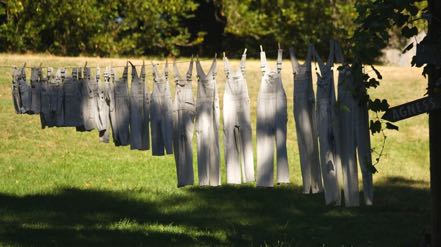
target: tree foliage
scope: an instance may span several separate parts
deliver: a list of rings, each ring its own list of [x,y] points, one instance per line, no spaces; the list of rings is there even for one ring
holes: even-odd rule
[[[0,51],[25,52],[25,51],[46,52],[63,55],[77,55],[81,54],[107,56],[124,55],[160,55],[197,52],[207,56],[216,51],[227,50],[231,51],[242,50],[244,46],[252,48],[261,44],[267,47],[275,47],[278,41],[283,47],[294,46],[299,54],[306,53],[307,42],[315,43],[319,51],[328,52],[328,40],[332,37],[344,41],[349,39],[355,29],[354,20],[357,14],[353,6],[356,0],[300,0],[296,1],[284,0],[261,0],[257,1],[245,0],[174,0],[165,1],[153,0],[148,1],[138,0],[80,0],[76,1],[60,0],[8,0],[0,2]]]

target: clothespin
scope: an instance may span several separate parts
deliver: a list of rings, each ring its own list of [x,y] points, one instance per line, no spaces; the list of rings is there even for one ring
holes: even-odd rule
[[[247,50],[247,48],[245,48],[243,54],[244,56],[246,54]]]

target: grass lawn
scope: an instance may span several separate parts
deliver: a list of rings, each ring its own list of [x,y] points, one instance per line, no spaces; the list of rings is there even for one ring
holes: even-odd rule
[[[116,147],[112,144],[98,143],[98,132],[78,133],[72,128],[40,129],[39,116],[16,115],[13,111],[10,89],[11,69],[0,68],[0,245],[29,246],[42,245],[65,246],[103,245],[152,246],[178,245],[301,246],[416,246],[424,231],[429,229],[429,169],[427,116],[423,115],[398,123],[400,132],[389,132],[385,152],[374,176],[375,191],[374,206],[354,208],[325,206],[323,195],[301,195],[301,175],[292,108],[293,81],[290,62],[285,60],[283,66],[283,81],[288,98],[288,153],[291,184],[269,188],[255,188],[253,184],[235,186],[225,185],[215,188],[195,186],[177,189],[173,156],[152,157],[150,152],[130,151],[128,147]],[[424,96],[426,83],[418,68],[378,67],[384,78],[382,84],[373,94],[380,97],[387,97],[392,106]],[[20,65],[27,61],[29,67],[41,64],[53,66],[83,65],[86,60],[90,66],[125,65],[125,59],[79,58],[58,57],[45,55],[18,55],[0,54],[0,65]],[[246,63],[254,132],[257,94],[260,82],[260,61],[251,59]],[[218,86],[222,102],[224,83],[223,63],[218,59]],[[222,183],[226,182],[224,161],[222,156]],[[148,84],[151,91],[151,67],[148,65]],[[380,139],[373,137],[373,146],[379,148]],[[211,61],[204,61],[203,66],[207,71]],[[182,74],[189,64],[180,64]],[[195,178],[197,178],[196,159],[194,155]],[[232,63],[237,69],[239,62],[233,59]],[[131,60],[139,65],[142,60]],[[276,67],[273,59],[270,66]]]

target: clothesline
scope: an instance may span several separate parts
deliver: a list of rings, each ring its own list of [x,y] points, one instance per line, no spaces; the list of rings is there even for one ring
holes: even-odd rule
[[[200,59],[199,60],[197,56],[193,58],[193,62],[194,61],[198,60],[202,62],[207,61],[211,61],[214,59],[212,58],[206,58]],[[14,68],[19,67],[21,66],[7,65],[0,65],[0,68]],[[231,59],[240,59],[242,56],[242,54],[238,55],[226,56]],[[76,65],[78,66],[62,66],[60,67],[67,68],[71,68],[86,67],[87,63],[86,61],[86,65],[82,66]],[[245,55],[250,56],[255,56],[260,55],[260,51],[258,52],[248,53]],[[177,61],[174,63],[178,64],[187,63],[191,62],[191,60],[184,60],[182,61]],[[127,66],[125,65],[117,65],[113,66],[111,62],[110,65],[113,68],[123,68]],[[277,51],[265,51],[266,54],[275,55],[273,54],[277,55]],[[57,67],[55,66],[41,66],[41,63],[40,66],[29,66],[32,67],[46,68],[53,67]],[[157,65],[164,65],[167,63],[165,62],[155,62],[153,63]],[[169,60],[167,64],[172,65],[174,62],[173,60]],[[132,64],[136,67],[140,67],[144,64]],[[147,65],[150,63],[146,63],[143,65]],[[129,59],[127,59],[127,64],[129,61]],[[99,65],[95,66],[93,67],[99,67]],[[155,61],[153,60],[155,59],[149,61]],[[138,60],[140,59],[135,59]]]

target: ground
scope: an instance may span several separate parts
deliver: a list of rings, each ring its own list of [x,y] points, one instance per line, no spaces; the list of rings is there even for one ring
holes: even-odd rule
[[[112,144],[99,144],[97,132],[79,133],[69,128],[40,129],[39,116],[15,115],[10,93],[11,69],[0,67],[0,244],[25,246],[44,245],[65,246],[104,245],[153,246],[176,245],[331,246],[415,246],[429,226],[429,173],[427,116],[423,115],[399,122],[400,132],[388,131],[385,152],[374,176],[375,190],[374,206],[354,208],[325,206],[323,195],[305,195],[301,193],[301,176],[292,109],[293,80],[290,60],[283,60],[283,82],[288,98],[288,150],[291,184],[268,189],[256,188],[251,184],[211,188],[195,186],[177,189],[173,156],[152,157],[150,152],[130,151],[128,147],[116,147]],[[379,66],[384,78],[381,86],[370,93],[380,97],[386,97],[393,106],[424,96],[426,84],[419,69]],[[44,55],[20,55],[0,54],[0,64],[36,66],[84,65],[85,60],[91,66],[124,65],[127,59],[73,58]],[[256,101],[260,80],[260,61],[250,59],[247,63],[247,77],[251,100],[252,118],[255,124]],[[223,63],[218,59],[218,84],[222,102],[224,83]],[[152,86],[150,60],[146,60],[148,75],[149,90]],[[378,152],[381,143],[379,138],[373,137],[373,145]],[[222,158],[222,181],[225,185],[225,166]],[[179,66],[182,74],[187,69],[187,63]],[[207,71],[211,61],[204,61],[203,66]],[[232,66],[238,68],[238,61],[234,60]],[[130,60],[140,65],[141,59]],[[270,65],[275,68],[274,59]]]

